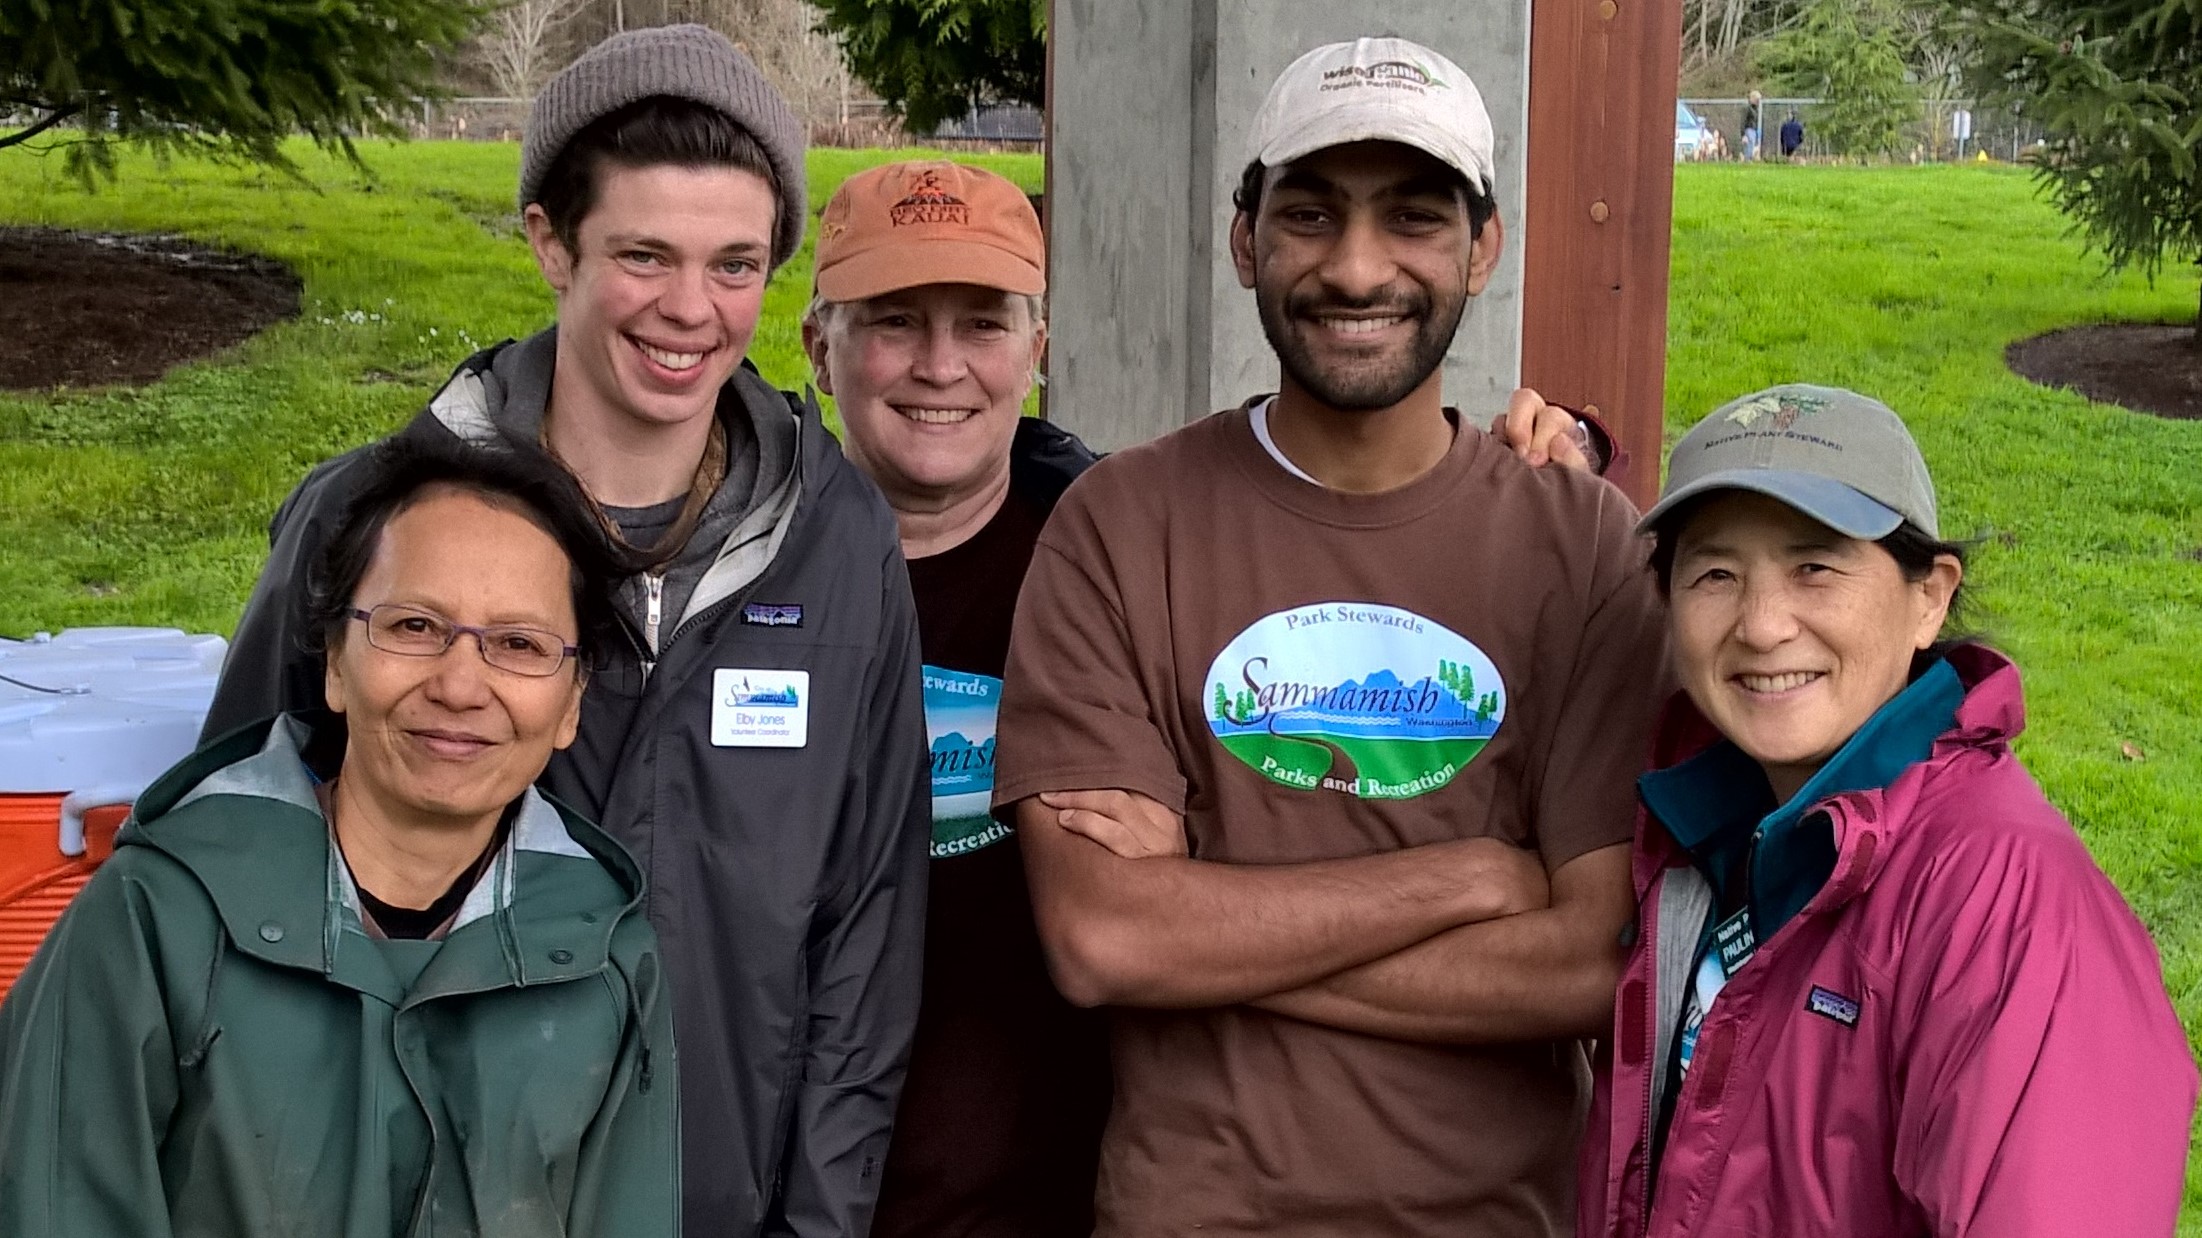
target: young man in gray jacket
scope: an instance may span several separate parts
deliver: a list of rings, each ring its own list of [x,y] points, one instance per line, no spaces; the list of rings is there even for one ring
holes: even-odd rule
[[[692,1238],[860,1237],[868,1231],[918,1003],[930,806],[917,631],[894,520],[875,489],[847,463],[812,407],[770,387],[745,360],[769,273],[799,248],[805,223],[802,125],[749,61],[719,34],[691,25],[632,32],[602,43],[552,80],[535,102],[523,148],[520,198],[531,249],[558,299],[557,326],[471,357],[403,433],[544,450],[576,474],[607,531],[640,568],[619,593],[629,639],[593,671],[578,740],[545,772],[544,786],[626,843],[642,865],[674,995],[684,1129],[684,1232]],[[351,490],[357,452],[315,468],[274,517],[271,558],[242,617],[207,727],[209,735],[322,698],[321,674],[296,638],[298,586]]]

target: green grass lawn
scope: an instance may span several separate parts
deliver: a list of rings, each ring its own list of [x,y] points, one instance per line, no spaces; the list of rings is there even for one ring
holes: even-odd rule
[[[1854,169],[1690,165],[1678,171],[1668,391],[1670,434],[1728,398],[1780,380],[1850,385],[1888,400],[1915,427],[1942,491],[1944,532],[1981,538],[1972,569],[1978,623],[2026,667],[2032,723],[2020,751],[2156,934],[2189,1036],[2202,1030],[2202,628],[2202,424],[2164,423],[2029,386],[2002,368],[2005,343],[2054,326],[2103,320],[2189,320],[2197,297],[2191,270],[2150,288],[2137,277],[2105,278],[2016,170],[1993,167]],[[53,396],[0,395],[0,635],[94,623],[151,623],[227,632],[263,555],[266,517],[309,464],[398,425],[471,346],[530,331],[548,319],[551,304],[519,239],[511,201],[518,147],[435,143],[364,148],[376,179],[305,152],[306,186],[258,171],[126,159],[120,183],[87,195],[50,160],[0,153],[0,222],[175,231],[289,260],[305,277],[305,315],[144,390]],[[807,251],[777,276],[752,354],[768,378],[791,387],[807,379],[795,325],[810,285]],[[813,211],[842,178],[886,153],[817,151],[810,162]],[[982,159],[1029,188],[1040,181],[1037,157]],[[2182,1233],[2202,1236],[2202,1208],[2189,1207]]]
[[[208,362],[183,367],[152,387],[53,397],[0,392],[0,620],[0,636],[95,623],[156,623],[227,633],[264,555],[266,519],[309,465],[402,424],[457,362],[479,346],[547,324],[553,305],[521,238],[515,205],[518,145],[447,143],[363,145],[373,179],[300,144],[305,184],[270,171],[126,157],[119,181],[87,195],[54,159],[11,150],[0,161],[0,223],[169,231],[287,260],[305,279],[303,314]],[[750,355],[769,379],[791,388],[808,380],[797,320],[809,298],[809,247],[776,275]],[[886,154],[819,150],[811,159],[812,215],[841,180]],[[982,156],[975,159],[1036,191],[1042,173],[1036,156]]]

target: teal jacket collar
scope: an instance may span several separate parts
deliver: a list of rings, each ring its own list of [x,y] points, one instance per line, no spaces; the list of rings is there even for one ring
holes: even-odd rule
[[[1706,871],[1724,908],[1733,909],[1742,900],[1732,876],[1740,874],[1740,858],[1750,854],[1749,886],[1755,932],[1762,942],[1801,910],[1833,873],[1835,843],[1828,829],[1811,825],[1811,809],[1834,795],[1888,786],[1905,768],[1927,758],[1936,739],[1953,726],[1966,689],[1950,662],[1940,659],[1876,712],[1794,796],[1778,806],[1759,765],[1725,739],[1679,765],[1640,776],[1639,792],[1648,810]]]
[[[231,734],[189,758],[148,789],[116,842],[154,847],[191,871],[208,892],[236,949],[269,963],[319,972],[335,982],[404,1006],[458,993],[575,979],[607,966],[616,923],[639,910],[644,884],[639,868],[619,844],[532,788],[525,791],[508,840],[460,909],[434,963],[410,986],[401,983],[361,924],[357,890],[332,840],[302,754],[318,729],[340,725],[334,717],[284,716]]]

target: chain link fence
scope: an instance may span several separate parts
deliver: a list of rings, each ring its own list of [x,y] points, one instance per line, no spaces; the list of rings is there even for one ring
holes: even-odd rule
[[[1997,160],[2016,161],[2043,137],[2040,127],[2003,109],[1978,107],[1971,99],[1923,100],[1914,116],[1903,125],[1898,142],[1888,156],[1900,162],[1936,162],[1972,159],[1982,152]],[[1695,153],[1684,152],[1679,139],[1677,159],[1736,160],[1744,157],[1743,121],[1749,100],[1742,98],[1689,98],[1681,101],[1715,136]],[[1765,127],[1758,156],[1762,161],[1781,159],[1779,136],[1783,124],[1794,113],[1804,123],[1804,141],[1797,155],[1807,161],[1833,159],[1845,153],[1829,149],[1823,136],[1813,132],[1813,111],[1822,100],[1814,98],[1766,97],[1761,100]]]
[[[824,114],[808,118],[812,145],[843,148],[898,147],[921,145],[992,151],[1037,150],[1044,134],[1038,110],[1024,107],[985,107],[928,135],[910,135],[880,100],[851,97]],[[493,141],[518,141],[522,136],[530,104],[525,98],[457,97],[424,104],[409,125],[416,137],[430,139]]]

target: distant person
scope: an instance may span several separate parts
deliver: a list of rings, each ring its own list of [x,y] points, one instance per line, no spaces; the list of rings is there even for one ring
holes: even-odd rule
[[[1441,365],[1468,305],[1487,288],[1502,252],[1490,123],[1474,84],[1449,58],[1404,39],[1372,38],[1317,48],[1282,71],[1257,115],[1230,231],[1230,256],[1281,368],[1281,388],[1097,463],[1070,488],[1040,536],[1019,602],[1005,677],[994,804],[1018,831],[1048,962],[1067,997],[1109,1009],[1116,1094],[1102,1152],[1095,1234],[1546,1238],[1565,1233],[1590,1070],[1580,1040],[1609,1028],[1624,928],[1632,917],[1626,847],[1664,659],[1664,626],[1626,497],[1585,470],[1534,467],[1444,400]]]
[[[1790,384],[1718,408],[1674,447],[1665,495],[1645,518],[1682,689],[1660,729],[1656,771],[1643,776],[1634,868],[1638,917],[1577,1192],[1583,1238],[1757,1234],[1802,1238],[2168,1237],[2180,1209],[2198,1075],[2149,935],[2011,750],[2024,716],[2018,668],[1987,645],[1943,636],[1964,576],[1963,548],[1941,538],[1934,487],[1912,436],[1887,406],[1845,390]]]
[[[0,1234],[51,1238],[218,1234],[228,1238],[378,1238],[434,1232],[488,1238],[675,1238],[679,1232],[678,1089],[670,998],[656,937],[642,913],[643,872],[622,846],[531,787],[554,753],[575,740],[590,664],[613,639],[600,537],[565,475],[540,461],[398,440],[354,465],[355,498],[334,520],[299,600],[302,630],[322,652],[322,699],[232,733],[177,765],[141,797],[110,858],[71,904],[0,1009]]]
[[[1797,112],[1792,109],[1779,132],[1781,154],[1786,159],[1794,159],[1803,145],[1805,137],[1805,127]]]
[[[1763,124],[1763,100],[1760,92],[1754,89],[1748,93],[1741,134],[1743,146],[1742,159],[1755,162],[1759,159]]]
[[[806,401],[772,388],[746,360],[772,272],[801,248],[807,223],[804,126],[766,79],[724,36],[697,24],[634,30],[601,42],[551,79],[531,104],[517,196],[534,261],[557,302],[553,326],[469,357],[399,436],[498,443],[559,462],[581,482],[587,513],[636,569],[616,586],[621,628],[583,702],[578,739],[546,768],[545,789],[594,816],[640,858],[650,878],[648,912],[661,937],[682,1049],[685,1222],[689,1238],[861,1238],[868,1231],[919,1000],[928,812],[918,630],[892,514]],[[317,466],[275,514],[271,555],[236,631],[207,726],[209,735],[319,698],[321,674],[301,650],[290,603],[356,476],[356,453]]]

